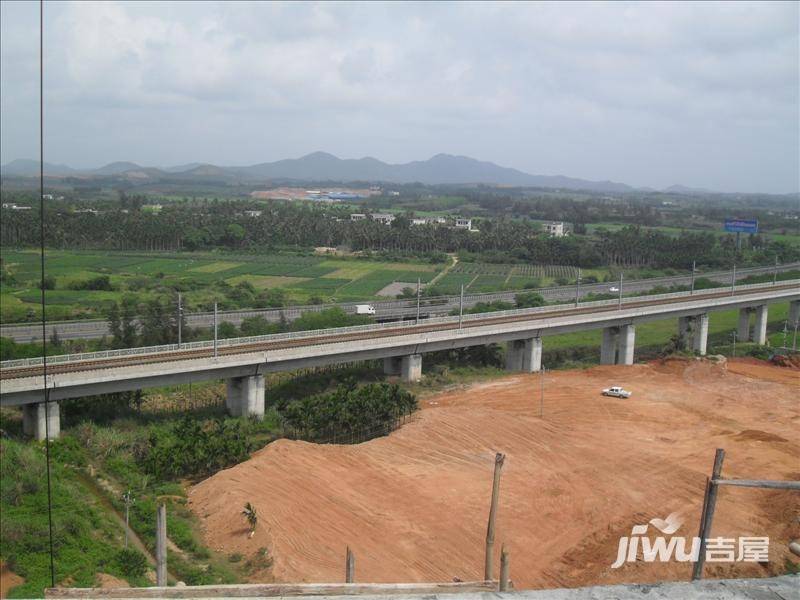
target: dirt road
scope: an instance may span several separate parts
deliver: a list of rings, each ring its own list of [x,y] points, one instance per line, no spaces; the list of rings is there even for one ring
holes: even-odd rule
[[[691,567],[686,563],[645,563],[641,559],[612,570],[620,537],[630,535],[632,526],[679,511],[685,523],[674,535],[696,536],[705,481],[717,446],[728,451],[722,476],[743,478],[800,479],[800,372],[743,359],[725,366],[694,360],[547,373],[543,418],[539,418],[539,375],[518,375],[427,398],[414,420],[390,436],[354,446],[323,446],[279,440],[263,449],[250,460],[196,485],[189,494],[192,508],[200,518],[210,547],[251,556],[261,547],[268,548],[275,562],[270,572],[255,573],[253,580],[331,582],[343,580],[345,545],[355,550],[357,581],[372,582],[471,580],[482,578],[483,549],[495,451],[508,454],[501,484],[496,550],[504,543],[510,551],[512,577],[518,587],[546,587],[688,579]],[[800,495],[790,492],[725,488],[720,491],[713,536],[770,536],[769,563],[710,564],[707,576],[763,576],[784,571],[790,539],[800,537]],[[254,503],[260,515],[258,531],[251,540],[240,512],[247,501]],[[618,383],[635,392],[629,401],[601,397],[599,389]]]

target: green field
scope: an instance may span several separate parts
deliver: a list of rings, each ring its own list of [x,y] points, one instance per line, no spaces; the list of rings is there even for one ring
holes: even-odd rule
[[[161,253],[62,251],[47,251],[45,265],[47,276],[54,279],[55,287],[46,291],[47,318],[54,321],[105,316],[112,301],[119,302],[125,295],[135,295],[139,303],[181,292],[186,310],[210,310],[216,300],[221,310],[324,302],[328,303],[376,299],[385,287],[396,282],[408,283],[413,288],[418,279],[424,284],[430,283],[445,269],[445,265],[418,261],[392,262],[354,257],[333,257],[293,254],[239,255],[216,253]],[[462,283],[468,292],[475,293],[554,285],[561,279],[575,279],[573,267],[517,264],[491,264],[460,262],[435,282],[433,290],[438,294],[459,294]],[[35,250],[3,250],[2,255],[4,279],[0,288],[0,317],[3,323],[31,321],[40,318],[40,257]],[[89,280],[108,276],[112,290],[76,289]],[[279,299],[264,300],[264,294],[279,293]]]
[[[225,309],[244,308],[252,304],[229,291],[244,282],[254,287],[254,294],[279,289],[285,292],[284,303],[302,304],[313,300],[327,302],[358,300],[374,297],[386,286],[394,282],[429,282],[444,266],[418,262],[385,262],[355,258],[336,258],[287,254],[255,255],[225,255],[202,253],[164,254],[58,251],[49,251],[46,255],[46,273],[55,279],[55,288],[46,290],[48,320],[99,317],[111,301],[119,301],[125,294],[135,294],[140,302],[181,290],[187,309],[208,309],[215,300]],[[40,317],[40,258],[36,251],[4,251],[2,255],[4,271],[12,276],[3,280],[0,297],[1,317],[4,323],[32,320]],[[69,289],[99,276],[108,276],[114,290],[102,291]]]
[[[677,331],[677,323],[676,318],[636,325],[636,349],[646,347],[663,347]],[[713,312],[709,314],[709,347],[712,351],[714,343],[726,345],[732,343],[732,334],[737,325],[738,310]],[[561,349],[589,346],[596,348],[599,357],[599,350],[601,343],[602,329],[545,337],[543,346],[546,350]],[[769,305],[769,344],[774,347],[783,346],[783,325],[788,316],[788,302]],[[787,338],[790,346],[792,332],[790,331]]]

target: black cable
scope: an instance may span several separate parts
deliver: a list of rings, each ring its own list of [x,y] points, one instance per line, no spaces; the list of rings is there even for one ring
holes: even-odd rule
[[[40,155],[40,230],[41,288],[42,333],[43,382],[45,413],[45,437],[48,513],[50,566],[51,580],[51,587],[55,587],[55,574],[53,540],[50,444],[49,420],[50,414],[49,393],[47,385],[47,345],[46,322],[45,281],[45,238],[44,215],[44,147],[43,136],[44,116],[43,85],[43,12],[44,0],[40,0],[40,71],[39,75],[40,93],[40,131],[39,135]]]

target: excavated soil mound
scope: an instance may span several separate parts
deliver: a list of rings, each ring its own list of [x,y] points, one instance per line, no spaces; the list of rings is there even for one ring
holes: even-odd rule
[[[283,440],[270,444],[247,461],[199,483],[190,492],[190,504],[202,522],[206,541],[212,548],[253,558],[265,547],[274,561],[270,569],[254,573],[253,581],[330,582],[343,581],[345,549],[349,544],[356,556],[356,580],[366,582],[481,580],[494,454],[502,450],[507,456],[502,478],[495,551],[504,543],[510,552],[512,577],[517,587],[550,587],[689,579],[690,565],[641,561],[613,569],[620,536],[630,536],[632,526],[679,512],[684,523],[675,535],[696,536],[704,489],[717,447],[727,450],[723,477],[796,479],[800,457],[800,379],[778,376],[785,368],[733,359],[724,365],[692,360],[547,373],[543,406],[540,407],[540,375],[520,375],[426,398],[412,422],[387,437],[354,446],[319,445]],[[786,544],[800,535],[797,519],[800,497],[795,492],[721,488],[713,530],[714,537],[770,536],[769,563],[708,564],[706,576],[733,577],[780,574],[791,557]],[[241,512],[246,501],[256,506],[260,522],[252,540]],[[602,397],[599,390],[617,384],[634,392],[629,400]]]

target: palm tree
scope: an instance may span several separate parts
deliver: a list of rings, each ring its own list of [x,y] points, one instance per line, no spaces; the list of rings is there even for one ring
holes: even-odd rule
[[[253,537],[257,525],[258,519],[257,511],[250,502],[247,502],[242,513],[245,517],[250,527],[250,532],[249,537]]]

